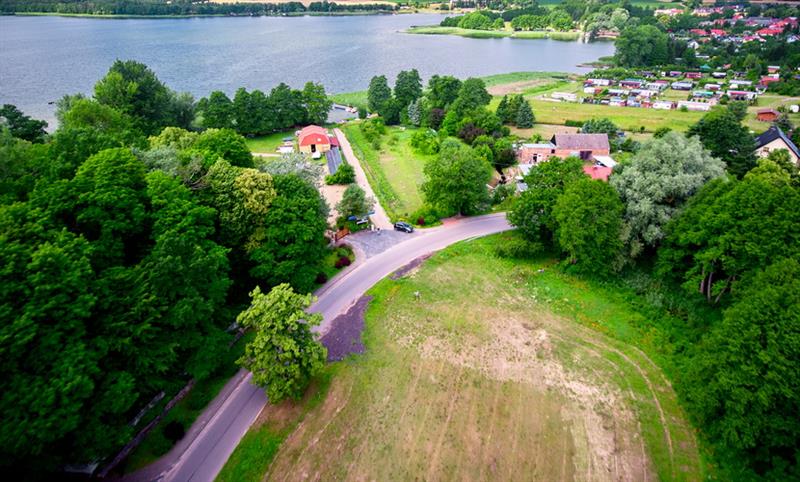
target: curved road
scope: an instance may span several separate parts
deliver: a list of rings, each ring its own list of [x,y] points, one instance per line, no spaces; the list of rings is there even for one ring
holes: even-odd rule
[[[228,384],[200,417],[184,439],[168,454],[152,465],[132,474],[124,479],[138,481],[153,480],[182,482],[187,481],[213,481],[241,439],[267,402],[264,391],[250,384],[251,374],[241,370]],[[487,235],[511,229],[503,212],[477,217],[447,221],[443,226],[426,230],[365,261],[356,263],[353,268],[337,276],[317,292],[318,300],[309,310],[323,314],[323,321],[317,330],[322,335],[329,330],[333,319],[350,307],[367,290],[380,280],[415,259],[463,240]]]

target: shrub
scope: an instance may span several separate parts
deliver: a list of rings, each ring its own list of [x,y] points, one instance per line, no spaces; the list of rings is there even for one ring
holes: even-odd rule
[[[419,226],[424,226],[425,224],[425,219],[423,216],[419,216],[416,221],[416,224]]]
[[[348,266],[351,264],[351,260],[346,256],[340,256],[335,263],[335,267],[338,269]]]
[[[531,258],[541,253],[543,247],[541,243],[528,241],[518,236],[511,236],[502,243],[498,244],[495,249],[496,254],[500,257],[518,259]]]
[[[178,421],[172,421],[164,426],[163,431],[165,438],[166,438],[174,443],[183,438],[185,434],[185,429],[182,423]]]
[[[583,121],[570,120],[566,120],[564,124],[565,126],[582,128],[584,123]]]
[[[420,129],[413,134],[410,139],[410,145],[422,154],[430,155],[438,153],[440,145],[440,139],[434,130],[430,129]]]
[[[345,161],[341,164],[336,172],[332,175],[326,176],[325,181],[327,185],[345,185],[355,183],[355,172],[353,167]]]
[[[324,272],[320,272],[316,275],[315,279],[315,283],[318,284],[323,284],[327,282],[328,281],[328,277]]]

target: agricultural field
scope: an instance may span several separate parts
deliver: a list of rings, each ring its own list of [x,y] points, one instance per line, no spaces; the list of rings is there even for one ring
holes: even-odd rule
[[[701,480],[708,475],[690,426],[664,373],[654,360],[660,360],[657,328],[629,300],[634,295],[563,274],[548,258],[530,261],[499,257],[496,248],[509,242],[513,232],[457,244],[437,254],[403,278],[383,280],[369,292],[372,299],[366,314],[365,354],[337,364],[326,397],[303,418],[266,465],[266,479],[367,480],[506,480],[523,478],[533,480]]]
[[[410,138],[417,129],[397,127],[387,127],[387,133],[382,138],[379,150],[365,139],[358,125],[352,122],[342,128],[353,148],[379,201],[391,219],[408,218],[423,205],[423,200],[419,187],[424,180],[423,167],[432,156],[422,155],[411,148]]]

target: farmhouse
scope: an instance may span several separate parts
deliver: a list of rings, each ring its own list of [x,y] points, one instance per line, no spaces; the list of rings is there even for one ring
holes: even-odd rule
[[[757,111],[757,120],[764,122],[774,122],[779,116],[779,112],[773,109],[761,109]]]
[[[520,145],[517,151],[517,158],[521,164],[536,163],[544,161],[554,156],[562,158],[573,156],[586,160],[592,159],[596,156],[608,156],[611,152],[607,134],[555,134],[548,143],[532,143]]]
[[[781,149],[787,149],[793,162],[800,167],[800,151],[796,145],[785,134],[778,126],[773,126],[756,138],[756,153],[761,157],[767,157],[770,152]]]
[[[310,125],[303,128],[298,134],[298,144],[300,152],[309,153],[313,153],[317,152],[324,153],[331,149],[331,139],[328,134],[327,130],[319,126],[314,125]]]

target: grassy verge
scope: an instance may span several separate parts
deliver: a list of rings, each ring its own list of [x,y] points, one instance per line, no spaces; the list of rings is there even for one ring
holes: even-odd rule
[[[278,132],[254,138],[247,138],[246,141],[247,145],[251,152],[268,153],[276,153],[279,146],[283,145],[283,138],[290,137],[294,138],[295,130],[287,130],[289,131]]]
[[[581,32],[577,31],[562,32],[548,31],[537,31],[517,32],[510,30],[483,30],[467,29],[456,27],[430,26],[415,26],[406,30],[406,33],[415,34],[440,35],[454,35],[471,38],[507,38],[530,39],[548,39],[570,41],[576,40],[581,37]]]
[[[410,138],[416,130],[412,128],[387,127],[387,134],[383,136],[380,149],[376,150],[373,145],[366,140],[357,124],[351,124],[344,127],[343,130],[362,164],[368,179],[380,202],[392,220],[403,218],[407,219],[424,204],[419,188],[424,180],[423,169],[426,162],[432,157],[417,153],[410,147]]]
[[[330,99],[337,104],[346,105],[367,109],[368,103],[366,90],[362,91],[343,93],[328,95]]]
[[[337,366],[330,366],[310,386],[303,399],[297,402],[286,401],[276,406],[268,405],[240,442],[215,480],[219,482],[257,482],[261,480],[286,437],[294,430],[308,412],[318,406],[325,396]]]
[[[217,372],[205,380],[198,381],[185,398],[178,403],[147,436],[142,442],[128,457],[124,463],[124,472],[131,472],[150,464],[166,453],[173,447],[174,443],[165,436],[163,429],[171,422],[178,422],[187,430],[207,406],[219,393],[223,387],[237,371],[238,367],[235,362],[244,352],[244,347],[253,337],[252,332],[243,336],[227,353]],[[168,395],[164,402],[172,395]]]
[[[663,347],[660,329],[630,291],[573,277],[555,268],[552,259],[523,260],[501,257],[496,251],[515,235],[509,233],[458,244],[437,253],[414,273],[398,280],[384,279],[368,292],[374,297],[366,313],[365,354],[341,364],[325,398],[283,442],[269,464],[265,479],[272,480],[288,474],[310,474],[322,480],[384,480],[443,479],[510,480],[522,473],[535,480],[600,479],[626,479],[701,480],[709,474],[699,454],[693,433],[659,364],[668,356],[669,346]]]

